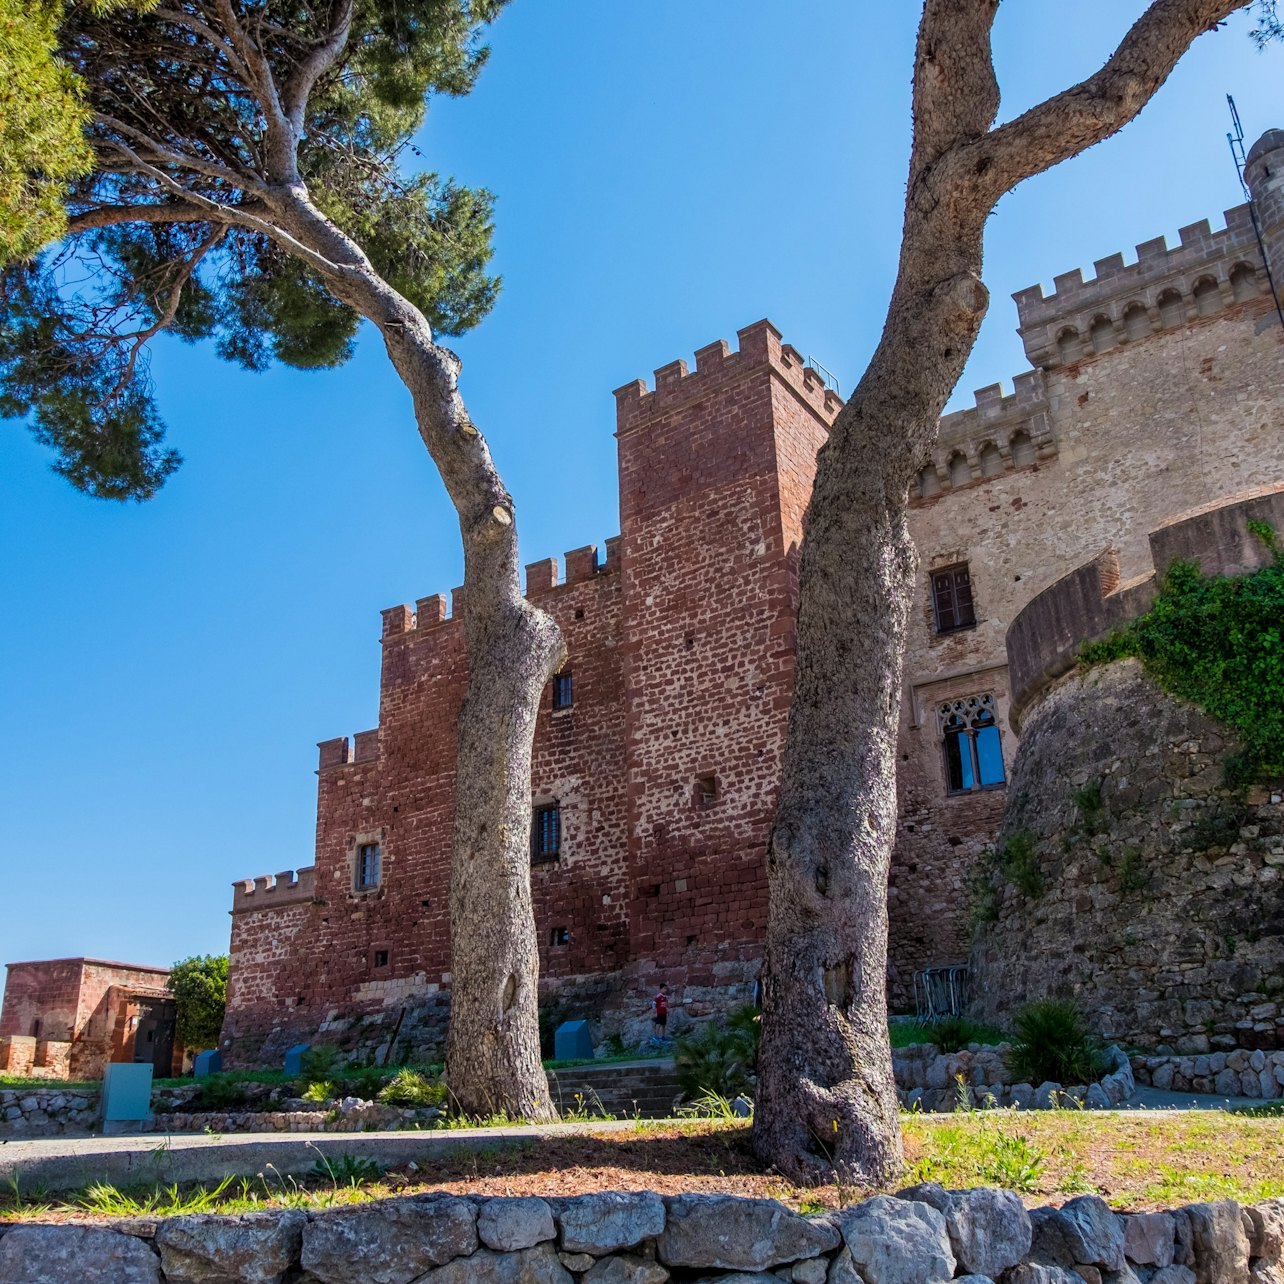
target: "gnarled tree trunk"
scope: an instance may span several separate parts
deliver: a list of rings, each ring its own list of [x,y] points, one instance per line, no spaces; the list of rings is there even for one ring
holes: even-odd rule
[[[899,269],[880,345],[821,452],[801,559],[796,674],[778,810],[768,852],[770,898],[754,1140],[758,1156],[796,1181],[884,1184],[903,1166],[886,1012],[887,880],[897,819],[895,768],[906,622],[914,594],[917,560],[907,523],[908,490],[936,440],[939,417],[975,343],[988,300],[980,275],[984,224],[999,198],[1012,187],[1120,129],[1148,101],[1195,37],[1244,4],[1217,0],[1154,0],[1100,72],[1003,126],[992,128],[999,104],[990,40],[998,0],[926,0],[919,31],[914,82],[914,135]]]

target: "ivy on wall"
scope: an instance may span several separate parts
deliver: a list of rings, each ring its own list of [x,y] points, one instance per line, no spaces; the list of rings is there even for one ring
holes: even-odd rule
[[[1250,521],[1248,529],[1274,553],[1273,562],[1247,576],[1205,576],[1194,562],[1175,562],[1166,572],[1151,610],[1103,640],[1083,647],[1078,658],[1087,667],[1129,657],[1138,658],[1149,675],[1167,692],[1194,703],[1235,730],[1245,749],[1226,762],[1227,781],[1238,785],[1254,779],[1284,777],[1284,553],[1272,528],[1264,523]]]

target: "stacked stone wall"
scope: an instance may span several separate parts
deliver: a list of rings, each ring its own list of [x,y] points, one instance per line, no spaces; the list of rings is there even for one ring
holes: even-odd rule
[[[800,1216],[775,1201],[734,1197],[610,1192],[563,1199],[528,1197],[472,1200],[437,1194],[328,1211],[286,1210],[230,1217],[190,1216],[106,1226],[26,1224],[0,1228],[0,1279],[42,1284],[74,1279],[90,1284],[174,1284],[180,1281],[308,1279],[323,1284],[366,1284],[370,1280],[449,1284],[485,1280],[508,1284],[604,1284],[615,1281],[652,1284],[691,1279],[732,1284],[781,1279],[789,1284],[947,1284],[948,1280],[1011,1284],[1098,1279],[1155,1279],[1167,1284],[1240,1284],[1278,1279],[1284,1251],[1284,1201],[1196,1203],[1171,1211],[1120,1215],[1093,1194],[1028,1211],[1015,1193],[982,1188],[950,1192],[928,1183],[891,1197],[879,1195],[822,1216]]]
[[[1029,711],[999,843],[1031,842],[1040,890],[1032,891],[998,867],[988,873],[972,903],[981,917],[972,953],[977,1015],[1004,1025],[1025,1002],[1047,996],[1074,998],[1098,1032],[1145,1047],[1190,1054],[1284,1047],[1284,806],[1279,786],[1232,790],[1223,785],[1223,760],[1239,747],[1225,727],[1160,690],[1131,659],[1069,677]]]

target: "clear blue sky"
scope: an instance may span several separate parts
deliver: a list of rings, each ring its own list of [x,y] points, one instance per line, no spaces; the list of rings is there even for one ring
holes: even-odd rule
[[[0,961],[85,954],[154,964],[227,948],[231,880],[312,863],[316,741],[376,725],[380,609],[458,584],[461,564],[453,515],[417,437],[405,395],[368,331],[353,362],[337,372],[248,374],[218,362],[209,349],[162,344],[152,368],[183,468],[149,505],[114,506],[73,493],[19,424],[0,424],[0,699],[8,745],[0,775]],[[506,286],[494,314],[462,342],[464,394],[514,492],[527,562],[615,534],[618,522],[611,389],[765,316],[852,386],[878,335],[895,264],[906,159],[915,4],[676,0],[515,0],[493,33],[493,58],[472,98],[436,106],[422,140],[426,165],[498,194],[497,262]],[[986,264],[993,308],[955,402],[1024,368],[1010,292],[1207,216],[1214,222],[1241,198],[1227,152],[1225,92],[1234,91],[1251,138],[1284,122],[1284,50],[1255,53],[1243,18],[1199,42],[1153,104],[1124,134],[1007,197],[990,226]],[[1144,4],[1139,0],[1080,0],[1076,5],[1004,4],[996,46],[1007,116],[1093,71]]]

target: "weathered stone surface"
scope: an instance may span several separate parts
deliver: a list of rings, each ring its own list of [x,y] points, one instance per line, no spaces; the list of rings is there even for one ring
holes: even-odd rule
[[[1150,1284],[1196,1284],[1196,1278],[1193,1270],[1187,1266],[1174,1264],[1158,1270],[1151,1278]]]
[[[1072,1268],[1080,1264],[1097,1266],[1119,1271],[1124,1267],[1123,1230],[1118,1219],[1101,1200],[1094,1196],[1085,1196],[1069,1202],[1060,1209],[1047,1207],[1031,1210],[1032,1240],[1031,1257],[1035,1262]]]
[[[138,1284],[160,1284],[160,1257],[143,1240],[112,1230],[80,1226],[60,1225],[56,1226],[17,1226],[0,1237],[0,1280],[8,1284]]]
[[[586,1253],[579,1253],[559,1252],[558,1257],[564,1267],[572,1272],[581,1273],[591,1269],[597,1259]]]
[[[929,1204],[883,1196],[875,1196],[840,1212],[838,1219],[843,1238],[860,1278],[867,1284],[934,1284],[952,1279],[956,1265],[944,1216]]]
[[[155,1235],[167,1284],[278,1284],[299,1259],[306,1213],[292,1210],[280,1213],[250,1214],[236,1217],[196,1216],[161,1220]]]
[[[827,1278],[827,1284],[864,1284],[862,1277],[858,1274],[850,1252],[845,1245],[830,1263]]]
[[[477,1232],[482,1243],[491,1249],[505,1252],[525,1249],[555,1238],[556,1232],[551,1209],[544,1200],[536,1197],[489,1199],[481,1205],[478,1215]]]
[[[1175,1247],[1175,1224],[1172,1216],[1165,1213],[1124,1214],[1124,1250],[1126,1258],[1134,1264],[1146,1266],[1165,1267],[1173,1263]]]
[[[790,1275],[791,1284],[825,1284],[827,1276],[829,1263],[825,1257],[816,1257],[797,1262],[793,1265]]]
[[[995,1276],[1021,1261],[1030,1250],[1032,1239],[1031,1220],[1019,1197],[1012,1192],[983,1188],[950,1193],[950,1207],[945,1213],[950,1242],[960,1270],[979,1275]]]
[[[1224,1284],[1245,1278],[1248,1270],[1248,1238],[1244,1230],[1239,1206],[1233,1200],[1188,1205],[1182,1210],[1189,1220],[1192,1234],[1193,1266],[1197,1284]]]
[[[649,1192],[634,1193],[605,1192],[566,1200],[560,1207],[557,1217],[561,1230],[561,1247],[567,1252],[586,1252],[599,1256],[636,1246],[646,1239],[658,1236],[665,1227],[665,1206],[659,1196]]]
[[[657,1246],[659,1259],[669,1265],[757,1271],[781,1263],[815,1256],[839,1246],[840,1234],[830,1222],[805,1219],[773,1200],[691,1195],[667,1199],[667,1221]]]
[[[1030,1262],[1021,1264],[1014,1268],[1005,1276],[1004,1284],[1086,1284],[1084,1277],[1073,1270],[1057,1265]]]
[[[1272,1263],[1284,1259],[1284,1199],[1277,1198],[1243,1208],[1251,1224],[1248,1232],[1250,1258],[1263,1258]]]
[[[616,1255],[604,1258],[597,1262],[584,1277],[585,1284],[664,1284],[669,1278],[669,1271],[657,1261],[632,1255]]]
[[[445,1196],[390,1200],[313,1217],[304,1228],[301,1264],[324,1284],[408,1284],[423,1273],[477,1249],[476,1207],[466,1200]]]
[[[482,1247],[468,1257],[461,1257],[424,1274],[417,1284],[574,1284],[573,1278],[560,1261],[552,1245],[547,1243],[535,1247],[511,1253],[497,1253]],[[355,1263],[352,1284],[360,1284],[364,1277],[360,1272],[361,1263]]]

